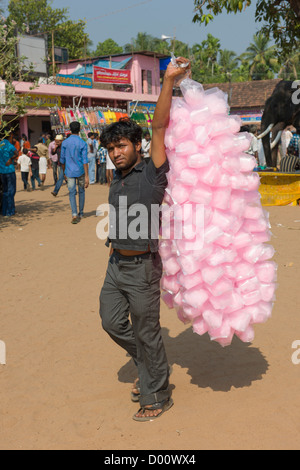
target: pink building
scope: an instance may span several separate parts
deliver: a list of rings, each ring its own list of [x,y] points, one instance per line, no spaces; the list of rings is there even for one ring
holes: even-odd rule
[[[94,107],[98,106],[121,109],[130,112],[131,107],[136,103],[150,105],[156,105],[160,91],[161,75],[161,60],[166,59],[166,56],[150,52],[141,52],[129,54],[77,61],[71,61],[67,64],[59,66],[59,75],[66,76],[75,76],[91,83],[91,87],[69,86],[46,84],[42,84],[37,88],[31,91],[32,84],[24,82],[16,82],[15,85],[17,93],[30,94],[32,98],[32,105],[25,116],[20,119],[20,133],[30,134],[30,141],[35,142],[43,132],[49,132],[51,128],[50,123],[50,110],[56,107],[71,108],[77,106],[79,102],[81,107]],[[120,69],[130,71],[131,83],[126,86],[122,85],[96,83],[92,82],[93,76],[92,72],[93,64],[109,69]]]

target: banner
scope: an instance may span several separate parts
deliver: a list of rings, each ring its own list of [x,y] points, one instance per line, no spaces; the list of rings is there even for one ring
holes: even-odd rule
[[[86,88],[92,88],[93,86],[93,82],[91,78],[82,77],[78,77],[75,75],[64,75],[60,74],[56,76],[56,83],[57,85],[68,86]]]
[[[93,69],[93,76],[94,82],[99,83],[122,84],[130,84],[131,82],[131,72],[128,70],[124,70],[108,69],[100,67],[94,66]]]
[[[61,107],[61,97],[59,96],[46,95],[34,94],[21,94],[21,96],[25,97],[30,100],[27,103],[27,107],[32,108],[48,108]]]

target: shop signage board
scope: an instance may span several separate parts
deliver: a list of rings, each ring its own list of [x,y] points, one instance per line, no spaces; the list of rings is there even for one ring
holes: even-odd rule
[[[110,69],[94,66],[93,69],[93,79],[95,83],[99,83],[122,84],[130,84],[131,82],[131,71],[129,70],[122,70]]]
[[[66,75],[60,74],[56,76],[56,84],[58,85],[74,87],[87,88],[93,88],[93,82],[91,78],[83,77],[79,77],[75,75]]]
[[[145,113],[154,114],[156,107],[156,103],[136,102],[130,102],[129,107],[130,113],[136,112],[141,113]]]
[[[61,107],[61,96],[49,95],[32,94],[26,95],[28,94],[20,94],[23,96],[27,98],[27,107],[30,108],[50,108]]]

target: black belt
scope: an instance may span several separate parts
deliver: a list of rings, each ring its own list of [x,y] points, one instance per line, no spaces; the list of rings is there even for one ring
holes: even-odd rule
[[[115,250],[114,249],[113,254],[117,256],[119,260],[129,261],[133,261],[137,259],[150,259],[151,257],[156,255],[155,253],[149,252],[141,254],[139,254],[131,256],[126,256],[119,253],[119,252]]]

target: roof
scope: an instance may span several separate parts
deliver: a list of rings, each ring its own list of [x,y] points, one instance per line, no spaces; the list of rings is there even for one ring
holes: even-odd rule
[[[169,57],[169,55],[168,54],[164,54],[148,51],[135,51],[131,53],[126,52],[126,53],[115,54],[102,56],[77,59],[70,60],[67,62],[72,63],[88,62],[90,63],[99,60],[110,60],[110,58],[116,58],[130,55],[132,57],[136,55],[142,55],[150,57],[156,57],[157,59],[161,59]]]
[[[264,107],[266,101],[272,94],[276,86],[281,80],[279,79],[275,79],[273,80],[267,80],[243,82],[231,83],[207,84],[203,85],[205,90],[216,87],[228,94],[231,108],[241,108]]]
[[[93,66],[95,66],[105,68],[110,68],[119,70],[124,69],[129,61],[133,59],[130,57],[120,62],[113,61],[107,60],[100,60],[96,61],[91,64],[87,64],[86,66],[81,64],[81,67],[80,67],[73,72],[73,75],[78,75],[78,76],[86,74],[93,74]]]

